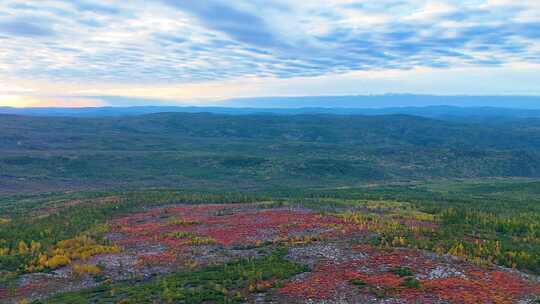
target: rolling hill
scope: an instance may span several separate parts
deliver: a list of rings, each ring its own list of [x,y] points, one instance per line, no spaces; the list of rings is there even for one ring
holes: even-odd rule
[[[0,116],[0,190],[2,194],[15,194],[21,191],[30,192],[103,188],[174,187],[197,189],[238,187],[244,189],[290,186],[288,187],[351,185],[374,182],[401,181],[450,178],[503,177],[540,177],[540,119],[516,119],[489,123],[455,122],[405,115],[382,115],[378,116],[318,114],[284,115],[259,114],[231,115],[203,113],[157,113],[147,115],[93,118],[59,117],[39,117],[8,115]]]

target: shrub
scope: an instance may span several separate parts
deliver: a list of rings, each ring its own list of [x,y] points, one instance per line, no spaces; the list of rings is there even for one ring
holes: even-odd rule
[[[191,238],[196,237],[196,234],[192,233],[193,232],[181,231],[173,231],[175,232],[171,232],[164,235],[167,237],[176,238],[180,239],[187,238]]]
[[[80,275],[88,274],[93,275],[97,275],[101,273],[101,269],[97,265],[87,264],[77,264],[73,266],[73,268],[74,272]]]
[[[359,279],[354,279],[350,281],[350,283],[356,286],[361,287],[365,287],[367,284],[363,281]]]
[[[407,288],[419,289],[422,287],[421,282],[416,279],[412,277],[408,277],[403,281],[401,285]]]
[[[210,237],[199,236],[195,236],[190,238],[186,241],[186,245],[206,245],[215,244],[216,242],[216,240]]]
[[[63,255],[56,255],[46,261],[45,266],[51,269],[52,269],[67,265],[71,263],[71,261],[67,256]]]
[[[199,221],[191,220],[187,220],[175,218],[173,218],[168,221],[169,226],[170,225],[178,225],[183,226],[196,225],[201,223]]]
[[[389,271],[400,277],[405,277],[414,276],[414,273],[410,268],[406,267],[395,267],[397,268],[393,268]]]

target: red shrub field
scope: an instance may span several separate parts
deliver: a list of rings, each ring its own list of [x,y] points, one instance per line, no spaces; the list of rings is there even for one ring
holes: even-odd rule
[[[166,245],[170,249],[180,249],[204,238],[208,241],[212,240],[217,244],[224,246],[242,246],[255,245],[264,242],[285,240],[296,241],[308,240],[312,237],[326,238],[340,234],[347,234],[360,229],[334,216],[324,216],[308,210],[242,208],[235,212],[235,208],[242,207],[235,205],[205,205],[203,206],[185,206],[154,210],[117,219],[112,222],[113,232],[121,233],[123,237],[116,242],[123,245],[139,244],[143,242]],[[180,232],[185,235],[175,235],[175,232]]]
[[[236,258],[255,257],[277,246],[288,247],[287,259],[309,266],[311,270],[293,277],[276,287],[273,281],[261,281],[245,288],[252,292],[263,292],[271,296],[276,303],[387,303],[488,303],[532,303],[532,295],[540,293],[540,283],[522,273],[493,266],[479,266],[456,257],[385,244],[375,246],[367,243],[365,238],[386,229],[385,225],[392,227],[395,222],[384,223],[357,215],[330,215],[300,208],[263,208],[259,205],[230,204],[226,205],[211,204],[207,205],[186,205],[151,209],[118,217],[109,222],[110,231],[106,234],[109,242],[122,248],[122,252],[98,255],[90,259],[88,263],[106,265],[102,273],[117,281],[131,278],[196,268],[211,264],[219,264]],[[11,290],[0,289],[0,299],[6,299],[14,295],[29,296],[38,291],[43,294],[52,293],[60,286],[71,284],[70,290],[92,287],[68,265],[57,270],[63,272],[60,280],[39,280],[39,276]],[[424,220],[398,220],[398,224],[420,229],[436,229],[436,223]],[[395,245],[401,242],[398,237]]]
[[[519,275],[493,268],[483,268],[447,257],[438,257],[418,250],[400,249],[381,249],[365,245],[360,246],[353,246],[351,250],[360,252],[364,254],[364,258],[337,263],[322,261],[306,276],[292,281],[278,291],[296,301],[325,300],[329,301],[337,299],[341,295],[345,293],[351,297],[370,296],[377,298],[394,298],[406,303],[439,303],[443,302],[458,303],[514,303],[532,294],[540,294],[540,284],[531,281]]]
[[[383,249],[369,245],[352,245],[355,238],[374,230],[380,229],[381,223],[359,223],[342,216],[324,215],[305,209],[269,209],[247,208],[240,205],[205,205],[201,206],[184,206],[152,210],[116,219],[112,223],[113,231],[123,235],[117,242],[125,246],[145,243],[164,246],[168,252],[140,256],[141,260],[148,263],[159,261],[172,262],[176,256],[170,252],[180,252],[188,247],[199,245],[223,246],[227,248],[258,246],[262,244],[281,242],[293,247],[306,245],[313,242],[330,243],[339,240],[342,245],[361,256],[349,259],[345,258],[339,261],[320,259],[315,263],[313,271],[293,279],[276,293],[295,301],[332,301],[344,296],[372,299],[393,298],[410,303],[438,303],[446,301],[453,303],[513,303],[528,295],[540,292],[540,285],[515,274],[492,268],[482,268],[448,256],[443,257],[413,249]],[[419,226],[435,229],[437,225],[422,221],[403,221],[415,227]]]

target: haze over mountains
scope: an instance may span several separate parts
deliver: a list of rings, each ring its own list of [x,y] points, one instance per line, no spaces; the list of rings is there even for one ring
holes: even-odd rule
[[[153,100],[139,100],[135,102],[141,106],[113,106],[72,108],[56,107],[52,108],[46,107],[19,108],[7,107],[0,107],[0,114],[10,114],[40,116],[104,117],[148,114],[166,112],[233,114],[259,114],[266,113],[287,115],[296,114],[351,114],[372,115],[403,114],[443,119],[523,118],[533,118],[540,117],[540,97],[536,96],[440,96],[404,94],[390,94],[388,95],[359,96],[327,96],[305,97],[267,97],[230,99],[211,106],[185,106],[163,105],[163,101]],[[112,105],[116,105],[118,99],[124,100],[120,97],[101,97]],[[159,104],[149,106],[143,104]]]
[[[540,109],[540,96],[504,96],[500,95],[496,96],[436,95],[398,94],[386,94],[384,95],[360,95],[338,96],[318,96],[296,97],[264,97],[231,99],[224,102],[227,106],[242,107],[267,107],[284,108],[318,107],[329,108],[373,108],[406,107],[447,106],[470,107],[495,107],[521,109]]]

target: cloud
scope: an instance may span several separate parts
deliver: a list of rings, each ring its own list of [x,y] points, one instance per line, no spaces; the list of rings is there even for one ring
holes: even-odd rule
[[[94,98],[78,98],[68,97],[64,98],[52,97],[38,97],[26,95],[0,95],[0,105],[4,106],[17,107],[44,107],[48,106],[63,107],[95,107],[104,106],[108,104],[102,100]]]
[[[83,83],[90,87],[100,84],[167,85],[185,86],[192,84],[240,79],[295,79],[362,72],[371,73],[389,70],[414,70],[420,68],[434,68],[442,71],[473,67],[485,68],[535,64],[540,62],[540,21],[540,6],[534,1],[480,0],[469,1],[453,0],[382,0],[378,1],[328,0],[298,1],[277,0],[197,1],[167,0],[154,1],[58,0],[26,1],[6,0],[0,3],[0,71],[16,79],[64,84]]]
[[[162,44],[166,45],[175,44],[181,44],[187,41],[188,39],[189,38],[166,33],[154,33],[153,35],[155,38],[155,40]]]
[[[0,33],[17,37],[48,37],[54,35],[54,31],[46,25],[42,24],[38,24],[34,22],[28,20],[20,19],[13,19],[1,22],[0,23]]]
[[[76,5],[77,9],[81,11],[85,11],[92,12],[98,14],[117,14],[121,11],[119,9],[111,6],[92,4],[94,3],[82,2],[78,2]]]
[[[239,41],[254,45],[265,46],[271,46],[277,43],[274,36],[263,19],[254,14],[237,8],[231,5],[230,2],[222,2],[218,0],[196,1],[170,0],[164,0],[164,3],[194,15],[201,23],[211,29],[222,32]]]

